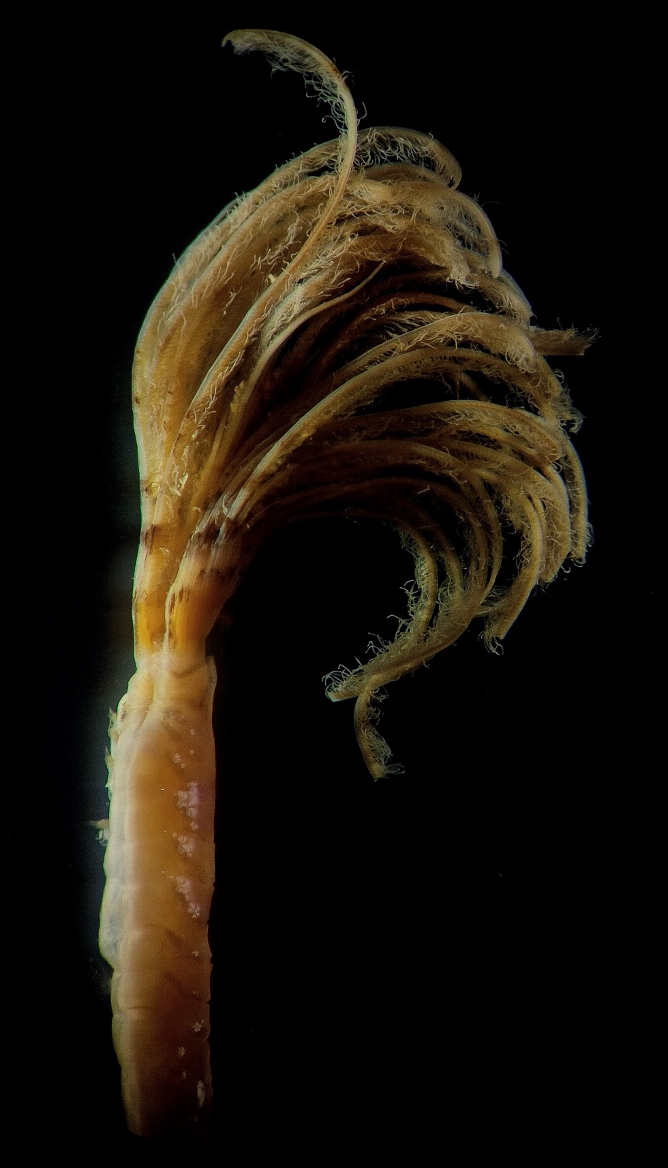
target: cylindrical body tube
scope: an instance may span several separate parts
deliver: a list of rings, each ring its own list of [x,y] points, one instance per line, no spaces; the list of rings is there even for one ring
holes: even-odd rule
[[[113,969],[112,994],[114,1044],[121,1065],[123,1096],[130,1129],[141,1136],[162,1133],[203,1121],[211,1095],[209,1044],[210,953],[207,930],[214,878],[215,751],[212,728],[212,703],[216,669],[211,659],[185,665],[162,655],[141,666],[131,680],[112,729],[109,839],[105,861],[106,882],[101,915],[100,948]]]

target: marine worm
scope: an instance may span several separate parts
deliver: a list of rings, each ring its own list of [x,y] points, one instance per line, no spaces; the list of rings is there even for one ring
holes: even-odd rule
[[[374,780],[392,773],[389,748],[377,729],[377,699],[383,687],[432,658],[480,616],[489,645],[504,636],[536,584],[551,581],[567,557],[582,561],[588,541],[585,482],[567,431],[579,418],[546,357],[584,352],[588,339],[570,331],[543,331],[530,324],[530,306],[503,266],[494,231],[480,206],[457,190],[461,171],[447,150],[426,134],[395,128],[372,128],[358,134],[352,97],[339,71],[321,52],[295,37],[264,30],[242,30],[225,38],[237,52],[261,49],[276,67],[302,72],[330,106],[340,134],[291,161],[225,209],[183,254],[149,311],[137,344],[133,373],[133,398],[141,477],[142,531],[134,585],[135,673],[111,727],[110,818],[99,945],[112,970],[113,1031],[129,1128],[140,1135],[164,1134],[202,1124],[212,1096],[208,1039],[210,964],[207,925],[214,881],[215,751],[210,717],[216,670],[206,655],[206,638],[266,535],[283,524],[337,514],[369,517],[394,526],[416,563],[407,612],[392,642],[378,642],[367,662],[330,674],[327,693],[334,700],[356,698],[355,727],[361,751]]]

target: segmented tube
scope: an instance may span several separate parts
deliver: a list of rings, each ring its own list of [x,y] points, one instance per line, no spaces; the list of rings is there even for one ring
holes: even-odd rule
[[[182,1128],[205,1118],[211,1094],[209,1047],[210,954],[207,928],[214,878],[215,753],[212,726],[212,702],[216,672],[212,659],[186,667],[162,655],[136,672],[119,707],[112,737],[110,776],[111,795],[109,837],[105,861],[106,883],[101,914],[100,949],[112,968],[113,1041],[121,1065],[123,1098],[130,1130],[144,1136]]]

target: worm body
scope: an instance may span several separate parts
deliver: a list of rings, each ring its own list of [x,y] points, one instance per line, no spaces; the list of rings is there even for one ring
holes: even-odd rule
[[[207,661],[183,673],[174,672],[165,661],[136,673],[120,706],[113,733],[110,772],[111,798],[109,837],[105,862],[106,884],[101,915],[100,948],[112,968],[113,1037],[122,1070],[122,1089],[129,1127],[139,1135],[149,1135],[197,1121],[206,1110],[211,1090],[208,1041],[210,962],[207,928],[214,876],[213,816],[215,793],[215,758],[210,716],[216,669]]]
[[[227,38],[239,53],[259,48],[276,66],[305,73],[332,110],[340,135],[294,159],[225,209],[183,254],[150,310],[138,340],[133,373],[133,397],[142,489],[142,535],[134,586],[135,673],[112,732],[111,811],[101,932],[101,950],[113,967],[114,1034],[129,1124],[135,1133],[154,1134],[190,1126],[205,1115],[211,1088],[207,1042],[210,959],[206,931],[214,879],[213,820],[216,773],[210,709],[216,673],[206,658],[206,638],[265,536],[284,524],[336,515],[361,516],[394,526],[414,560],[415,576],[395,640],[374,645],[367,660],[331,673],[327,692],[333,700],[355,698],[355,730],[366,765],[375,780],[391,774],[390,749],[376,728],[382,688],[425,663],[480,618],[489,646],[505,636],[535,586],[551,581],[567,558],[582,561],[589,539],[583,474],[568,433],[580,420],[548,357],[582,354],[589,341],[572,330],[543,331],[532,324],[530,304],[502,266],[499,243],[483,210],[458,190],[460,167],[445,148],[423,133],[383,126],[357,134],[355,106],[340,72],[322,53],[296,38],[265,30],[241,30]]]

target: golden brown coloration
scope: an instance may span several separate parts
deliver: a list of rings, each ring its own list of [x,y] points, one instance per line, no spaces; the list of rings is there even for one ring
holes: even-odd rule
[[[580,466],[563,427],[578,420],[545,356],[582,352],[587,342],[571,332],[544,332],[531,326],[529,304],[502,267],[498,243],[483,210],[457,190],[459,166],[440,144],[418,132],[377,127],[357,136],[353,101],[337,69],[321,53],[293,37],[254,29],[227,38],[238,52],[260,48],[277,65],[306,73],[333,110],[341,136],[291,161],[225,210],[184,254],[149,312],[136,349],[133,390],[142,484],[142,538],[135,579],[134,613],[137,669],[112,730],[110,831],[101,930],[101,950],[113,966],[114,1035],[130,1128],[144,1135],[189,1125],[204,1114],[211,1090],[208,1054],[209,953],[206,926],[213,885],[213,816],[215,769],[210,713],[215,670],[205,657],[205,639],[266,533],[284,523],[338,513],[369,516],[397,527],[416,562],[408,614],[393,643],[381,643],[368,663],[330,675],[331,699],[356,698],[355,727],[366,763],[374,779],[390,773],[389,750],[375,728],[374,694],[454,641],[476,616],[483,616],[488,643],[504,636],[536,584],[551,580],[567,556],[582,560],[587,544],[586,499]]]

